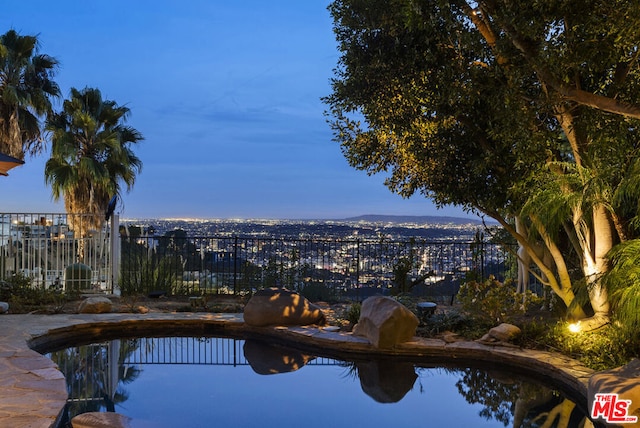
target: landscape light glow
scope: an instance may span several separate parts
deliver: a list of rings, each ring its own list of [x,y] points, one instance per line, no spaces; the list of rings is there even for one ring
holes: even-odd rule
[[[570,332],[575,333],[579,333],[581,330],[580,321],[578,321],[578,322],[570,324],[569,324],[568,328]]]

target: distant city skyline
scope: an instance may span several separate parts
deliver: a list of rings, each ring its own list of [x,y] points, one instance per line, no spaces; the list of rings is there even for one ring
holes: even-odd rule
[[[470,217],[459,208],[449,207],[437,211],[433,203],[420,195],[407,200],[391,193],[383,184],[384,176],[371,176],[350,167],[332,137],[320,98],[330,94],[330,80],[339,59],[326,2],[300,2],[291,0],[234,2],[197,0],[186,2],[146,1],[77,2],[66,0],[56,2],[9,0],[3,3],[0,33],[13,29],[24,35],[39,35],[40,52],[52,55],[61,62],[56,78],[65,99],[71,88],[98,87],[106,98],[131,108],[130,124],[146,137],[135,151],[145,164],[132,192],[125,195],[117,211],[128,218],[188,218],[338,219],[368,214],[401,215],[432,215]],[[64,212],[63,202],[52,203],[50,189],[44,185],[44,165],[49,156],[48,151],[9,172],[9,177],[0,177],[1,212]]]

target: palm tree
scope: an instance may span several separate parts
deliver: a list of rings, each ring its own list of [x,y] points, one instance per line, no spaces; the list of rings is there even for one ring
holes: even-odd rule
[[[126,185],[127,192],[131,190],[136,178],[142,167],[142,161],[132,152],[131,145],[143,140],[143,136],[134,128],[124,125],[130,112],[127,107],[117,105],[114,101],[103,100],[100,90],[93,88],[78,90],[72,87],[70,98],[64,101],[62,112],[51,114],[46,124],[46,129],[52,133],[52,146],[51,157],[45,165],[45,182],[51,185],[53,199],[57,201],[63,196],[67,214],[89,214],[89,221],[80,222],[76,216],[70,216],[69,225],[80,237],[86,236],[89,228],[98,229],[103,225],[105,212],[110,200],[114,195],[121,196],[122,184]]]
[[[21,36],[14,30],[10,30],[0,37],[0,152],[22,160],[26,152],[33,154],[40,152],[43,147],[43,138],[39,119],[51,112],[52,108],[50,98],[59,96],[60,92],[59,87],[52,79],[58,63],[55,58],[42,54],[38,54],[38,41],[36,36]]]

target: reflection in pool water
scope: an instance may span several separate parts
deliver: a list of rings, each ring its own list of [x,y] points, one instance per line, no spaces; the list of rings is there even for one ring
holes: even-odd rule
[[[198,338],[173,337],[126,339],[69,348],[49,354],[66,376],[69,394],[63,426],[75,415],[90,411],[114,411],[134,418],[134,427],[250,427],[259,425],[269,427],[335,427],[339,426],[402,427],[579,427],[585,422],[585,416],[579,407],[558,392],[506,372],[469,368],[433,367],[420,362],[397,361],[393,359],[344,361],[312,356],[298,351],[247,340],[224,338]]]

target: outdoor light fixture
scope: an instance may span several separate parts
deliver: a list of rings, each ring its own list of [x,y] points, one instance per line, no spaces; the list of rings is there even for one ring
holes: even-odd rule
[[[568,328],[570,332],[575,333],[579,333],[581,330],[580,320],[576,322],[571,324],[569,324]]]
[[[2,153],[0,153],[0,175],[8,176],[8,171],[13,168],[17,166],[23,165],[25,162],[21,160]]]

